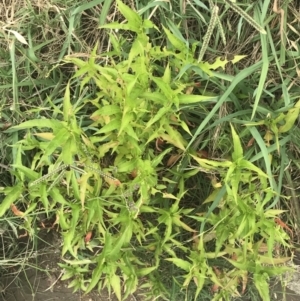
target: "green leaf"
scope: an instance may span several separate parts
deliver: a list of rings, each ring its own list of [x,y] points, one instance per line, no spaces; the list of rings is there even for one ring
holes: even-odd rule
[[[110,285],[111,285],[116,296],[119,301],[123,300],[122,299],[121,294],[121,284],[120,277],[115,274],[114,273],[111,277],[110,275]]]
[[[113,46],[113,52],[118,56],[122,55],[121,54],[121,46],[118,40],[115,36],[114,34],[110,33],[109,34],[109,40]]]
[[[13,167],[25,174],[25,176],[31,180],[36,180],[39,176],[40,175],[36,172],[22,165],[18,164],[12,164]]]
[[[204,285],[206,278],[205,271],[203,271],[202,268],[200,272],[198,272],[194,277],[198,280],[196,281],[197,289],[195,294],[195,298],[197,298],[201,291]]]
[[[122,2],[123,1],[117,0],[118,8],[121,13],[127,20],[129,25],[133,26],[139,29],[139,31],[142,27],[142,23],[143,24],[141,16],[137,13],[135,12]]]
[[[105,259],[103,255],[102,254],[98,257],[97,262],[97,267],[93,270],[92,274],[91,281],[88,286],[85,292],[86,294],[88,293],[99,283],[100,279],[101,276],[105,267]]]
[[[145,91],[145,92],[141,94],[141,98],[142,97],[155,103],[161,105],[163,105],[167,103],[167,99],[166,99],[165,95],[159,92],[149,92]]]
[[[143,57],[144,50],[146,46],[142,38],[137,38],[133,43],[128,56],[128,65],[130,66],[133,61],[139,56]],[[133,80],[135,81],[131,84],[135,84],[137,77]],[[131,89],[132,91],[132,87],[131,85]],[[130,89],[129,90],[131,93]]]
[[[154,167],[156,167],[161,163],[165,156],[167,154],[172,151],[173,148],[171,147],[166,149],[158,155],[152,159],[151,165]]]
[[[104,106],[95,112],[92,116],[108,116],[117,114],[121,113],[121,110],[119,106],[117,105],[106,105]]]
[[[182,259],[176,258],[167,258],[166,260],[171,262],[175,264],[178,267],[186,271],[186,272],[190,272],[191,267],[191,263]]]
[[[150,127],[151,125],[160,120],[171,110],[170,106],[163,106],[165,107],[161,107],[158,111],[158,112],[155,113],[154,117],[149,120],[146,125],[146,129]],[[167,123],[167,120],[166,121]]]
[[[135,78],[134,76],[134,79],[129,81],[128,83],[127,81],[126,88],[126,92],[128,96],[129,96],[134,88],[139,77],[139,76],[138,74]]]
[[[159,30],[154,24],[151,20],[145,19],[144,18],[143,25],[143,26],[145,29],[154,28],[159,31]]]
[[[63,111],[64,121],[68,122],[67,121],[69,120],[72,109],[72,106],[70,100],[70,82],[68,82],[67,87],[66,85],[65,92],[63,102]]]
[[[80,59],[72,57],[66,57],[63,61],[67,63],[71,63],[70,62],[74,64],[80,68],[78,69],[80,69],[87,65],[86,61],[84,61]]]
[[[70,133],[65,127],[61,127],[55,135],[55,137],[48,143],[44,153],[43,158],[46,158],[54,152],[58,147],[62,147],[68,139],[70,134]],[[41,163],[43,160],[44,159],[41,159]]]
[[[111,22],[113,23],[106,24],[99,27],[99,28],[106,29],[119,29],[132,31],[138,33],[140,30],[140,28],[133,26],[129,24],[121,24],[117,22]]]
[[[120,127],[118,132],[118,136],[120,136],[124,129],[133,121],[134,117],[134,115],[132,114],[130,109],[128,108],[129,109],[124,109],[123,117],[122,118]]]
[[[132,236],[132,225],[129,220],[127,223],[127,227],[125,229],[122,234],[119,235],[116,240],[111,249],[108,255],[114,257],[119,256],[120,251],[122,247],[127,245],[129,242]]]
[[[85,204],[86,194],[87,190],[88,182],[90,175],[88,174],[84,174],[81,176],[80,183],[80,188],[79,192],[80,200],[82,207],[83,211],[84,210]]]
[[[268,218],[274,218],[281,214],[285,212],[288,212],[288,210],[272,209],[270,209],[264,212],[264,216]]]
[[[139,139],[137,135],[134,130],[130,124],[128,124],[124,130],[124,132],[125,132],[131,137],[137,141],[139,141]]]
[[[255,273],[253,278],[254,280],[255,287],[256,287],[263,301],[270,301],[269,289],[269,285],[267,281],[269,278],[267,274],[266,273],[262,274],[259,274]]]
[[[177,131],[169,125],[165,123],[164,128],[166,129],[167,133],[168,134],[164,134],[164,133],[160,135],[162,139],[184,151],[185,151],[185,147],[187,144],[187,143],[178,131]]]
[[[2,217],[10,207],[20,196],[22,192],[23,188],[22,184],[20,183],[18,183],[18,184],[13,187],[12,187],[7,195],[0,204],[0,217]]]
[[[40,200],[43,205],[46,212],[48,213],[49,207],[49,201],[47,192],[46,185],[42,184],[42,186],[40,183],[39,188]],[[55,205],[55,203],[52,203],[53,208]]]
[[[238,193],[239,185],[241,177],[241,173],[239,169],[236,169],[232,176],[231,175],[230,181],[232,189],[231,191],[232,195],[233,196],[236,203],[238,202]]]
[[[172,98],[174,92],[170,86],[170,85],[164,82],[162,78],[151,76],[151,78],[161,90],[163,93],[166,99],[166,101],[170,101]]]
[[[188,146],[187,144],[187,149],[191,147],[191,146],[203,131],[203,130],[212,119],[218,110],[228,98],[229,96],[237,85],[241,82],[247,77],[258,70],[261,66],[262,62],[260,60],[259,62],[249,67],[244,69],[235,76],[230,85],[218,100],[218,101],[214,107],[210,109],[210,111],[198,127],[193,136],[189,141]]]
[[[98,134],[103,133],[107,133],[112,131],[115,130],[119,129],[121,125],[121,120],[115,119],[114,119],[111,121],[96,132]]]
[[[62,230],[67,230],[71,227],[70,226],[66,219],[66,215],[62,206],[61,206],[59,210],[57,211],[57,215],[59,219],[59,226],[60,226]]]
[[[165,69],[165,71],[163,77],[164,78],[162,78],[165,83],[170,85],[171,81],[171,70],[169,64],[170,63],[168,63]]]
[[[178,95],[179,103],[180,104],[190,104],[202,102],[215,102],[217,101],[217,97],[211,96],[198,95],[180,94],[182,95]]]
[[[163,25],[163,28],[166,34],[168,39],[175,48],[176,49],[183,52],[187,52],[187,49],[186,44],[179,39],[174,35],[166,28]]]
[[[210,62],[204,62],[202,66],[210,70],[215,70],[219,68],[222,68],[224,71],[226,64],[228,64],[230,61],[233,65],[234,64],[244,58],[248,56],[244,55],[241,55],[239,56],[235,56],[233,60],[229,60],[225,59],[222,57],[217,57],[213,64],[208,63]]]
[[[155,266],[153,267],[143,268],[139,268],[137,271],[138,276],[145,276],[151,273],[157,269],[157,267]]]
[[[49,195],[51,196],[52,200],[63,205],[69,205],[69,204],[65,199],[60,192],[58,188],[54,187],[49,191]]]
[[[191,228],[186,224],[180,220],[180,216],[173,216],[172,220],[174,224],[178,226],[183,228],[184,229],[189,232],[196,232],[195,230]]]
[[[266,178],[268,178],[268,175],[265,173],[259,168],[252,163],[246,160],[241,160],[239,163],[239,167],[242,168],[243,168],[254,171],[255,172],[260,176]]]
[[[200,166],[209,169],[226,168],[227,168],[231,167],[233,164],[233,162],[229,161],[216,161],[205,159],[203,159],[193,155],[191,155],[193,158],[194,159],[198,162]]]
[[[235,161],[235,163],[238,159],[242,159],[243,157],[243,150],[240,139],[231,123],[230,125],[231,127],[233,141],[234,147],[234,152],[232,154],[233,161]]]
[[[127,160],[121,161],[117,163],[118,171],[120,173],[129,173],[133,171],[136,167],[137,165],[137,161],[134,159],[130,160]]]
[[[72,172],[71,175],[72,190],[72,194],[73,194],[75,199],[80,200],[80,195],[79,186],[78,179],[76,177],[74,172]]]
[[[79,217],[80,210],[81,210],[79,206],[73,206],[72,211],[72,218],[70,224],[70,226],[67,232],[62,233],[63,237],[63,241],[62,256],[66,254],[67,250],[68,251],[76,258],[77,258],[76,250],[73,247],[73,242],[75,239],[77,235],[77,224]]]
[[[191,133],[189,128],[187,124],[182,120],[180,120],[178,121],[181,127],[191,136],[192,136],[192,133]]]
[[[280,132],[278,133],[283,133],[289,131],[292,127],[299,116],[299,113],[300,109],[298,108],[294,108],[290,110],[289,110],[284,119],[285,119],[285,124],[279,127],[278,131]]]

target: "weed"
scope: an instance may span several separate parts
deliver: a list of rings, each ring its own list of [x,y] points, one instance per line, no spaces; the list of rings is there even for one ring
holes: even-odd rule
[[[77,31],[87,19],[78,17],[82,12],[97,9],[96,1],[71,8],[64,12],[57,7],[58,17],[48,14],[49,22],[60,19],[62,31],[67,35],[60,46],[53,65],[38,69],[37,77],[43,76],[45,81],[39,83],[38,95],[26,106],[19,102],[20,96],[15,45],[16,40],[12,40],[9,54],[12,62],[12,96],[11,107],[18,125],[6,129],[13,151],[9,159],[13,183],[6,183],[2,190],[5,196],[0,207],[1,218],[9,212],[20,220],[20,226],[31,235],[35,226],[35,215],[42,211],[55,220],[50,227],[59,229],[63,239],[62,247],[64,280],[70,280],[69,286],[87,293],[94,289],[109,288],[120,301],[139,289],[147,289],[148,297],[177,298],[176,289],[184,291],[185,298],[220,300],[227,300],[245,294],[250,278],[263,300],[269,300],[268,280],[290,269],[284,265],[290,258],[283,254],[291,245],[288,227],[278,216],[286,211],[276,207],[282,198],[281,191],[287,162],[286,146],[290,139],[289,133],[299,115],[299,103],[293,104],[285,84],[281,86],[285,108],[270,108],[260,99],[274,94],[265,92],[266,79],[270,69],[269,50],[273,55],[275,65],[281,69],[270,31],[268,18],[265,32],[255,20],[264,20],[267,10],[267,4],[261,4],[262,13],[255,5],[253,19],[236,4],[225,0],[228,6],[262,34],[253,40],[260,39],[263,57],[252,64],[240,50],[230,59],[217,56],[213,63],[208,60],[212,45],[219,40],[213,38],[215,25],[226,48],[231,46],[225,36],[221,13],[229,7],[219,7],[210,2],[210,11],[204,4],[207,14],[195,8],[195,3],[182,11],[197,14],[209,23],[198,55],[199,39],[186,39],[176,25],[177,17],[165,3],[140,5],[140,14],[117,0],[119,13],[114,14],[115,22],[106,23],[111,1],[104,1],[98,23],[107,47],[97,43],[82,52],[87,42],[94,39],[91,34],[85,41],[78,40]],[[31,64],[37,62],[33,52],[45,46],[50,47],[52,39],[34,48],[29,38]],[[25,81],[22,97],[27,97],[33,90],[32,85]],[[165,270],[172,271],[173,280],[162,277]],[[42,86],[54,88],[50,94],[42,92]],[[23,35],[10,31],[22,43]],[[64,68],[73,76],[65,80]],[[168,18],[156,18],[165,10]],[[242,33],[240,20],[237,29],[240,38]],[[29,107],[25,119],[22,109]],[[159,43],[163,40],[168,40],[164,48]],[[274,154],[280,155],[276,163]],[[167,288],[171,281],[173,290]],[[142,12],[149,18],[141,18]],[[246,60],[244,68],[238,68]],[[228,73],[220,71],[232,68]]]

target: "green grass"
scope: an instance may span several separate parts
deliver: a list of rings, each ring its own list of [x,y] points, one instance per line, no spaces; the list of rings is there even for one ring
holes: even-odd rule
[[[297,185],[299,161],[298,117],[299,113],[298,46],[300,17],[293,1],[284,1],[280,6],[284,14],[278,14],[271,1],[240,1],[233,5],[230,1],[129,2],[124,6],[113,1],[94,0],[84,4],[72,1],[23,2],[1,9],[2,22],[0,59],[1,127],[1,224],[10,229],[1,236],[4,240],[13,239],[17,245],[18,227],[26,230],[30,236],[39,234],[39,212],[47,212],[50,221],[57,219],[57,228],[64,240],[61,252],[73,258],[60,264],[67,270],[63,278],[70,281],[74,288],[86,291],[96,288],[109,287],[120,298],[122,286],[126,283],[125,296],[139,288],[169,300],[206,300],[228,300],[242,292],[242,278],[246,283],[244,298],[253,300],[260,295],[267,300],[266,285],[258,286],[284,270],[277,266],[267,267],[273,257],[275,261],[288,256],[294,239],[283,225],[295,230],[300,226]],[[4,245],[3,256],[14,260],[15,253],[8,253]],[[266,243],[268,247],[263,259],[259,249]],[[61,164],[72,164],[72,168],[60,168]],[[281,226],[275,223],[275,218],[280,218]],[[255,269],[246,262],[256,262]],[[1,263],[3,273],[9,268]],[[20,212],[10,209],[13,203]],[[22,260],[31,255],[27,250]],[[279,254],[271,253],[275,247]]]

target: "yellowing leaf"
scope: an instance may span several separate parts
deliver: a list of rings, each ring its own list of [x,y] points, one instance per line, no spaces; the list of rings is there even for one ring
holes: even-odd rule
[[[53,139],[55,136],[52,132],[46,132],[42,133],[38,133],[34,134],[34,135],[49,141]]]
[[[248,56],[246,55],[235,55],[237,56],[233,56],[235,57],[230,61],[234,64],[238,62],[242,59]]]
[[[211,69],[215,70],[219,68],[225,69],[226,64],[230,62],[232,62],[234,64],[242,59],[246,57],[246,55],[238,55],[240,56],[235,56],[231,61],[226,59],[223,59],[220,57],[217,58],[214,63],[211,64],[207,62],[203,63],[204,67],[205,67],[211,70]]]
[[[278,215],[288,211],[288,210],[273,209],[269,209],[271,210],[268,210],[264,213],[265,217],[274,217],[278,216]]]
[[[296,104],[295,103],[295,108],[300,108],[300,98]]]
[[[234,152],[232,154],[233,161],[237,161],[239,159],[243,158],[243,150],[240,139],[235,130],[232,124],[230,124],[231,128],[232,135],[234,148]]]
[[[110,278],[110,283],[116,296],[119,301],[121,301],[122,297],[121,299],[121,284],[120,277],[115,274],[113,274]]]
[[[161,134],[160,137],[161,138],[171,144],[175,146],[184,151],[185,151],[185,147],[187,144],[187,143],[178,131],[177,131],[169,125],[165,124],[164,126],[168,134]]]
[[[264,264],[268,264],[272,265],[275,264],[275,265],[279,264],[283,264],[290,261],[291,259],[291,257],[272,258],[271,258],[267,256],[260,255],[259,257],[260,259],[260,263]]]
[[[169,198],[178,200],[178,198],[173,195],[169,193],[163,193],[163,198]]]
[[[70,83],[69,81],[65,89],[65,93],[63,101],[63,109],[64,121],[68,121],[70,118],[72,112],[72,107],[70,99]]]
[[[217,189],[215,188],[221,188],[222,187],[222,183],[220,181],[219,183],[217,177],[213,176],[212,175],[211,183],[213,187],[213,188]]]
[[[299,115],[300,108],[294,108],[289,110],[284,119],[285,120],[285,124],[279,127],[278,131],[279,133],[283,133],[289,131],[292,127],[297,119]]]
[[[265,135],[264,138],[264,139],[269,146],[270,142],[274,139],[274,137],[271,131],[268,130]]]
[[[186,272],[190,272],[191,264],[187,261],[177,258],[167,258],[166,260],[171,262],[175,264],[178,267],[186,271]]]
[[[179,96],[178,94],[179,104],[190,104],[204,102],[216,102],[217,98],[213,96],[197,95],[184,94],[180,94]]]
[[[230,161],[216,161],[205,159],[200,158],[197,156],[191,155],[193,158],[194,159],[198,162],[200,166],[204,168],[211,169],[227,168],[231,166],[232,166],[233,163]]]
[[[80,197],[82,208],[83,209],[84,209],[84,205],[85,201],[86,193],[88,183],[87,183],[89,176],[88,172],[87,174],[82,175],[81,179],[80,180]]]

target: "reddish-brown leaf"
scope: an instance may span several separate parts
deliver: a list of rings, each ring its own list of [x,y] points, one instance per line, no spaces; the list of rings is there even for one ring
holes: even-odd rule
[[[92,231],[89,231],[86,235],[84,240],[86,244],[87,243],[91,240],[92,235]]]
[[[11,209],[15,216],[19,216],[23,217],[24,216],[24,212],[23,212],[19,210],[18,209],[14,204],[11,204]]]

